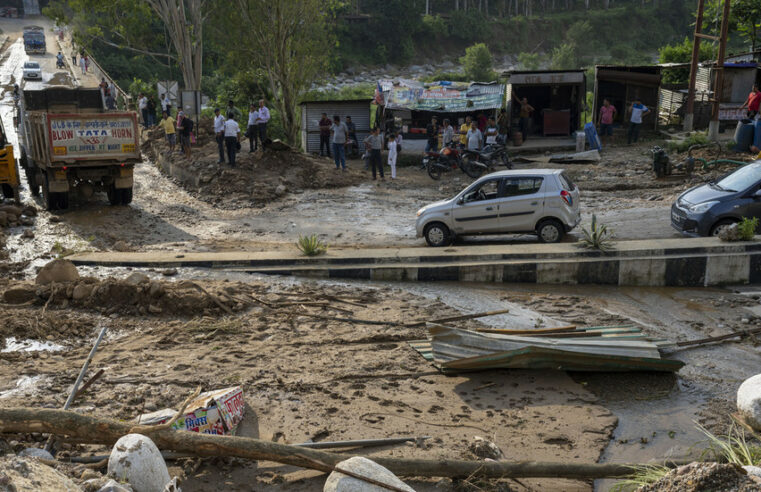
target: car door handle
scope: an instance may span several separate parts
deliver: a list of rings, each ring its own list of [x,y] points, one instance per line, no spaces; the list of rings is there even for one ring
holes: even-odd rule
[[[530,203],[532,204],[530,205],[534,206],[538,204],[538,203],[539,202],[535,201]]]
[[[486,207],[485,210],[490,211],[494,210],[493,209],[493,207]]]

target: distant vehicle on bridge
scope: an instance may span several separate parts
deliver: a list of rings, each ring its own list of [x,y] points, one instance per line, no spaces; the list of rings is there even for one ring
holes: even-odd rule
[[[39,26],[25,26],[23,30],[24,49],[27,54],[46,54],[46,44],[44,28]]]
[[[39,62],[29,61],[24,63],[23,68],[23,79],[28,80],[32,79],[35,80],[42,80],[41,68]]]

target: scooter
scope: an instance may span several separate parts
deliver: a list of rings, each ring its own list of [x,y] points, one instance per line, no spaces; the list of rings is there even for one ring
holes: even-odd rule
[[[56,64],[57,69],[63,69],[65,68],[64,61],[61,59],[57,59]]]
[[[462,152],[453,141],[438,152],[427,152],[423,160],[423,165],[432,179],[436,180],[440,179],[442,172],[448,172],[459,167],[461,170],[465,171],[463,165]]]

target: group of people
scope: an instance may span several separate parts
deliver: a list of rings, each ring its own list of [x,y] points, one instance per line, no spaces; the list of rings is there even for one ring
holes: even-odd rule
[[[149,128],[155,126],[157,123],[156,115],[158,107],[154,99],[153,95],[147,96],[143,93],[139,93],[138,98],[138,108],[144,128]],[[161,94],[159,103],[160,105],[162,114],[164,113],[171,114],[171,109],[172,105],[171,100],[167,94]],[[101,85],[106,81],[104,80]]]
[[[232,167],[236,166],[236,157],[241,149],[241,132],[240,125],[236,120],[242,116],[240,111],[235,107],[234,102],[230,99],[223,115],[219,107],[214,110],[213,130],[218,147],[219,157],[218,165],[225,162],[225,151],[227,155],[227,163]],[[177,137],[179,133],[180,150],[187,158],[191,158],[191,146],[195,143],[194,126],[193,120],[182,111],[178,111],[176,121],[170,119],[171,109],[171,101],[165,93],[161,95],[162,119],[158,124],[165,133],[170,152],[174,151],[177,141]],[[258,107],[252,103],[250,107],[247,129],[244,136],[250,139],[250,152],[255,152],[260,144],[263,152],[267,141],[267,124],[270,119],[270,112],[262,98],[258,103]],[[144,121],[151,122],[150,105],[152,99],[140,94],[139,105],[143,102],[147,111],[143,116]]]
[[[427,139],[425,152],[436,151],[440,148],[455,144],[470,150],[482,150],[485,145],[492,145],[498,143],[501,135],[505,140],[509,126],[509,120],[506,112],[503,108],[497,120],[492,117],[488,117],[481,113],[475,117],[467,116],[456,130],[450,123],[449,119],[443,119],[442,125],[438,125],[438,118],[434,116],[426,127],[426,135]]]
[[[627,131],[627,144],[637,143],[644,117],[651,113],[651,110],[641,102],[640,98],[635,98],[627,109],[629,120]],[[603,143],[607,142],[613,134],[613,124],[617,111],[616,107],[612,105],[609,99],[605,98],[599,112],[599,127],[598,131]]]

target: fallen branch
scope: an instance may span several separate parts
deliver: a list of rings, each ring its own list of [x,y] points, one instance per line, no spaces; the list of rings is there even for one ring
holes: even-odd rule
[[[478,313],[454,316],[430,320],[422,320],[415,322],[404,324],[405,327],[413,327],[422,326],[428,323],[441,323],[466,320],[497,315],[509,313],[509,309],[503,309],[501,310],[491,311]]]
[[[105,371],[104,369],[100,369],[87,381],[78,389],[74,396],[74,400],[75,399],[82,395],[86,391],[88,387],[96,381],[99,377],[103,375]]]
[[[293,313],[294,316],[303,316],[332,321],[338,321],[362,324],[390,326],[399,325],[408,328],[423,326],[430,322],[434,324],[472,319],[508,313],[509,309],[500,310],[449,317],[430,320],[423,320],[407,323],[392,321],[384,321],[361,319],[346,317],[338,317],[307,313]]]
[[[631,474],[637,465],[629,464],[593,464],[541,462],[487,462],[443,459],[435,460],[407,459],[384,457],[373,457],[374,461],[399,476],[408,477],[467,477],[474,473],[478,476],[495,478],[499,477],[510,478],[554,478],[558,477],[582,479],[622,477]],[[328,473],[340,462],[351,457],[345,454],[332,453],[244,437],[214,435],[167,429],[162,429],[149,434],[159,448],[191,453],[197,456],[227,456],[255,460],[272,461],[284,464],[319,470]],[[74,412],[52,409],[4,408],[0,411],[0,433],[20,433],[41,432],[88,439],[91,444],[112,445],[121,437],[129,433],[134,425],[113,420],[83,415]]]
[[[214,295],[196,283],[194,282],[190,282],[192,286],[207,296],[219,307],[230,315],[234,315],[233,311],[229,307],[224,304]]]
[[[754,329],[737,331],[729,334],[688,341],[678,342],[677,341],[676,346],[681,348],[684,347],[700,345],[721,341],[733,338],[746,336],[758,333],[761,333],[761,328],[756,328]]]

